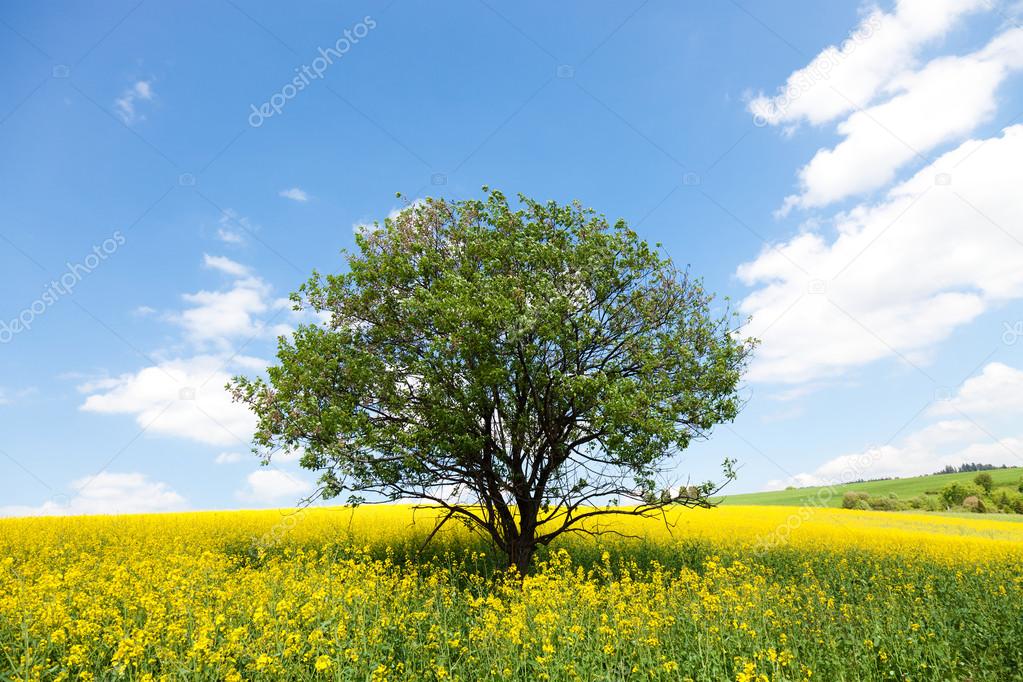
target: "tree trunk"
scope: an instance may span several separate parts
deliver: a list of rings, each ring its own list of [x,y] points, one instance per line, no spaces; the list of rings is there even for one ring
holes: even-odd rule
[[[532,559],[536,549],[536,543],[531,539],[519,538],[508,543],[506,550],[509,568],[514,567],[518,572],[520,576],[524,576],[530,571]]]

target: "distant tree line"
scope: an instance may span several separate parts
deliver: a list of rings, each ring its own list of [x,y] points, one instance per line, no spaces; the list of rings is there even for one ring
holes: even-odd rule
[[[948,465],[941,470],[936,472],[936,474],[949,474],[975,472],[1008,468],[1005,464],[998,466],[989,464],[973,463],[965,463],[957,467],[952,465]]]
[[[858,484],[876,482],[886,481],[893,480],[897,479],[894,477],[879,477],[877,478],[873,478],[867,479],[863,478],[849,481],[845,482],[845,484]]]

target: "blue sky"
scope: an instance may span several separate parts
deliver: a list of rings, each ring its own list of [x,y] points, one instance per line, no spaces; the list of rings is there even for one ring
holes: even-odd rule
[[[264,3],[233,1],[167,4],[145,1],[74,4],[7,3],[0,11],[0,198],[0,281],[3,287],[0,338],[0,514],[59,513],[274,506],[296,502],[314,478],[288,460],[262,470],[247,449],[252,420],[221,389],[230,374],[255,373],[273,356],[274,336],[301,322],[282,302],[313,270],[334,271],[358,224],[381,219],[409,198],[478,196],[483,184],[540,198],[576,199],[614,218],[623,217],[752,319],[748,330],[764,340],[744,388],[749,403],[739,419],[689,451],[679,470],[705,480],[727,455],[742,465],[733,493],[803,483],[928,472],[959,461],[1023,464],[1023,201],[1018,193],[1023,173],[1023,33],[1020,4],[995,0],[905,0],[898,2],[677,3],[654,0],[619,3],[466,2]]]

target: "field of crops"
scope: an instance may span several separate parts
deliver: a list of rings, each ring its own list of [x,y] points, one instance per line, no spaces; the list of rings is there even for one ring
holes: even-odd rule
[[[810,511],[779,507],[734,507],[680,512],[665,520],[622,520],[615,528],[641,536],[639,540],[572,538],[548,549],[534,572],[521,580],[500,571],[492,552],[457,528],[419,554],[429,515],[400,506],[356,510],[207,513],[143,516],[0,520],[0,679],[347,680],[859,680],[1012,680],[1023,674],[1023,525],[990,520],[823,509]]]

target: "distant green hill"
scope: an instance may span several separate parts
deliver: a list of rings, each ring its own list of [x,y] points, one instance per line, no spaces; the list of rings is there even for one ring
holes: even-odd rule
[[[830,487],[808,487],[766,492],[723,496],[719,498],[722,504],[735,505],[751,505],[818,506],[840,507],[844,492],[864,492],[874,496],[887,496],[893,493],[903,500],[925,494],[935,494],[948,485],[955,482],[966,484],[972,483],[978,472],[966,472],[950,474],[939,474],[897,479],[838,485]],[[989,470],[996,488],[1005,487],[1015,490],[1023,474],[1023,467]]]

